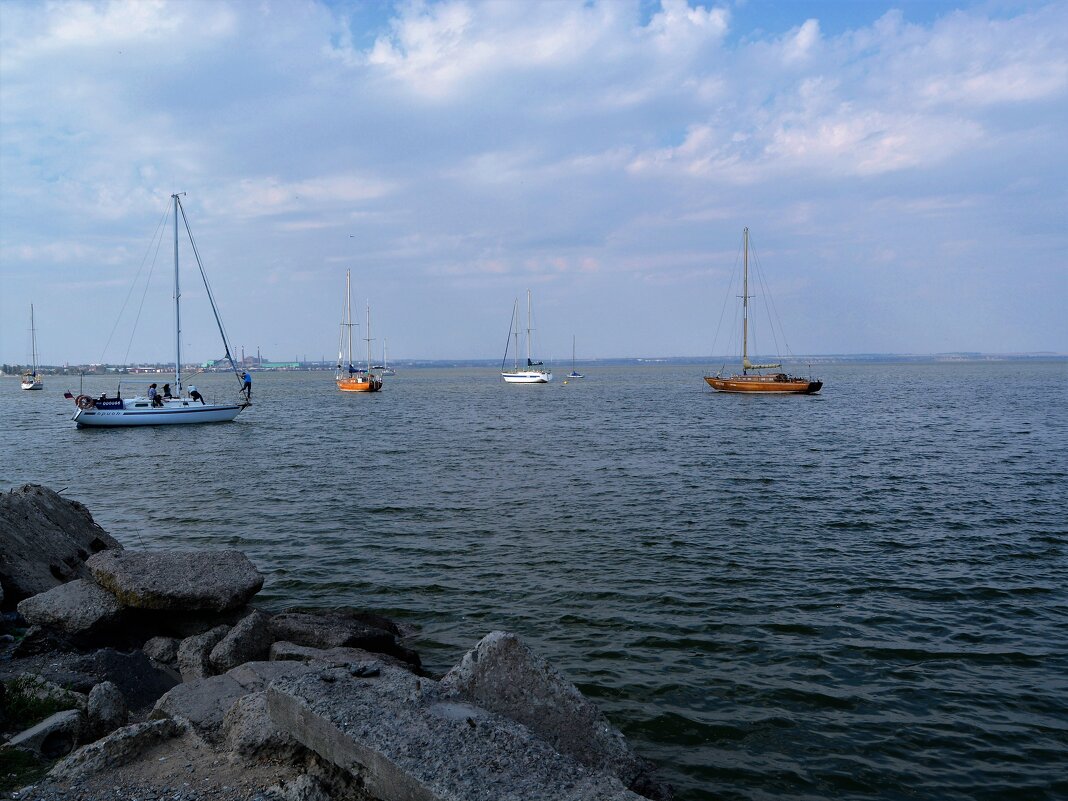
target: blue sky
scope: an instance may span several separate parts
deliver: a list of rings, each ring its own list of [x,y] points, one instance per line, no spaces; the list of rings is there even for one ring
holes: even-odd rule
[[[391,358],[499,358],[514,298],[533,289],[539,355],[566,362],[575,335],[580,357],[699,355],[726,352],[723,336],[713,342],[747,225],[782,325],[795,354],[1068,351],[1068,134],[1068,4],[1061,2],[919,3],[623,2],[250,2],[22,3],[0,2],[0,361],[24,362],[29,356],[29,304],[36,306],[39,350],[45,363],[166,359],[173,353],[168,251],[155,260],[147,293],[132,287],[170,193],[180,190],[232,342],[274,358],[335,356],[346,268],[353,271],[354,297],[371,303],[375,336],[388,339]],[[202,291],[184,274],[183,350],[193,360],[220,353]],[[733,297],[723,326],[733,327]]]

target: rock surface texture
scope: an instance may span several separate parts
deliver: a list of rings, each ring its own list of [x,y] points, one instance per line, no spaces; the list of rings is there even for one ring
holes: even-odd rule
[[[442,680],[441,685],[445,693],[517,721],[536,733],[559,751],[596,770],[611,773],[632,789],[655,798],[665,797],[650,778],[654,767],[633,753],[621,732],[610,724],[598,708],[544,659],[534,654],[515,634],[498,631],[485,636]]]
[[[436,682],[388,665],[356,665],[316,671],[274,681],[267,690],[268,710],[274,723],[307,747],[359,777],[372,796],[383,801],[500,801],[503,797],[515,801],[640,801],[640,797],[607,774],[593,772],[559,752],[518,723],[469,704],[446,700]]]
[[[85,562],[92,555],[106,549],[122,549],[121,544],[94,522],[92,516],[82,504],[62,497],[53,490],[37,485],[28,484],[0,495],[0,585],[3,589],[3,601],[9,605],[77,578],[90,578]]]
[[[120,618],[122,608],[115,596],[101,588],[93,580],[77,579],[26,599],[18,603],[18,612],[31,624],[55,627],[65,634],[76,637],[87,637],[114,627]]]
[[[135,551],[126,552],[104,551],[90,558],[87,564],[97,582],[116,597],[123,606],[141,609],[224,612],[241,606],[262,587],[263,577],[242,552],[232,550],[216,551]]]

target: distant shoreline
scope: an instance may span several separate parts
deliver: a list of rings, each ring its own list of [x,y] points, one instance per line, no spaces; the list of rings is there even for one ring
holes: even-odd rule
[[[1068,361],[1068,353],[1047,352],[1010,353],[949,352],[924,354],[815,354],[794,356],[781,360],[795,364],[811,364],[815,365],[875,363],[939,364],[954,363]],[[616,357],[578,359],[574,364],[585,366],[627,366],[656,364],[669,365],[705,365],[737,361],[737,355],[721,356]],[[154,364],[139,364],[125,369],[110,365],[79,365],[63,367],[39,365],[38,370],[47,375],[140,375],[168,374],[173,372],[173,364],[158,363]],[[481,368],[497,368],[500,362],[495,359],[402,359],[394,362],[393,367],[400,369],[423,369],[464,367]],[[246,365],[239,368],[257,372],[309,372],[332,371],[336,369],[335,363],[308,362],[296,367],[261,367]],[[227,374],[231,369],[203,369],[190,365],[182,368],[191,374]],[[11,365],[20,369],[13,372],[0,372],[0,378],[17,378],[21,374],[21,366]],[[558,360],[555,364],[564,364],[565,360]]]

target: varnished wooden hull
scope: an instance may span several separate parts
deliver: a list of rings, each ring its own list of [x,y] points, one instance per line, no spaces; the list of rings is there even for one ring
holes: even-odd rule
[[[728,377],[706,376],[705,380],[714,390],[722,392],[747,393],[788,394],[817,394],[822,388],[822,381],[811,381],[804,379],[778,374],[774,375],[737,375]]]
[[[379,391],[382,387],[382,381],[376,377],[372,377],[367,380],[351,379],[340,379],[336,382],[339,390],[346,392],[374,392]]]

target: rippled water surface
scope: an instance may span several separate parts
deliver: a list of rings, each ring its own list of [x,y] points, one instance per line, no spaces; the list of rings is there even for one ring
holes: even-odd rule
[[[341,395],[327,373],[256,375],[254,407],[230,425],[77,431],[61,377],[49,377],[44,393],[19,392],[16,380],[0,380],[0,488],[43,482],[86,504],[99,522],[129,547],[239,547],[268,575],[262,604],[343,604],[380,609],[419,627],[417,646],[431,669],[444,671],[491,629],[516,630],[602,706],[640,752],[662,764],[680,799],[1042,799],[1068,796],[1068,372],[1064,363],[1003,362],[947,365],[853,364],[824,368],[825,391],[817,397],[753,397],[713,394],[693,366],[590,367],[588,379],[545,386],[506,386],[487,369],[408,369],[375,395]],[[196,382],[209,397],[234,380],[201,376]],[[86,391],[113,390],[113,382],[86,378]]]

